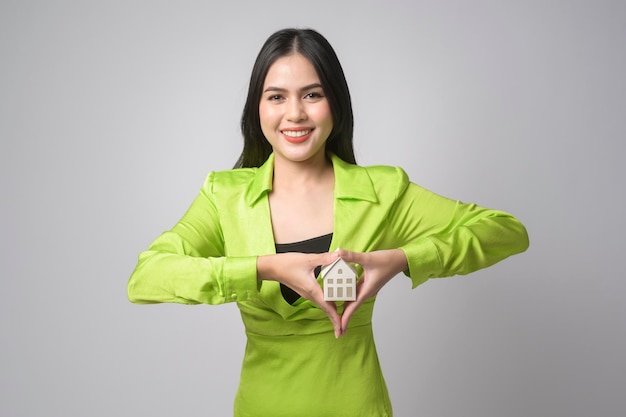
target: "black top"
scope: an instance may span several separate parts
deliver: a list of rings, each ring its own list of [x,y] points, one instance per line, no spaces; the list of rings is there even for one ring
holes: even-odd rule
[[[290,252],[309,253],[321,253],[328,252],[329,250],[333,234],[328,234],[298,242],[281,244],[276,244],[276,253],[286,253]],[[282,284],[280,284],[282,296],[290,304],[292,304],[300,298],[299,294],[290,288]],[[316,276],[321,272],[321,265],[315,268],[315,274]]]

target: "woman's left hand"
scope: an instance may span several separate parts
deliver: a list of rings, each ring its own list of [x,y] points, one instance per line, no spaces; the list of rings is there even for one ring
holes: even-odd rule
[[[383,250],[365,253],[361,252],[356,252],[340,249],[339,254],[341,258],[348,262],[359,264],[363,269],[363,274],[357,284],[357,289],[356,300],[345,302],[341,322],[342,335],[345,335],[349,321],[352,315],[363,302],[377,294],[383,286],[399,273],[407,269],[408,265],[405,253],[401,249]]]

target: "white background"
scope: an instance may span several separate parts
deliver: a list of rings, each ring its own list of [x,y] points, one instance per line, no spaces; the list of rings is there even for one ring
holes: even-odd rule
[[[236,306],[131,305],[126,298],[126,283],[140,251],[181,217],[210,171],[231,168],[242,146],[238,125],[253,61],[265,38],[282,27],[313,27],[329,38],[342,61],[352,93],[356,120],[355,145],[359,164],[401,165],[415,182],[446,196],[512,212],[527,226],[532,244],[527,252],[471,276],[432,280],[412,292],[409,280],[399,275],[380,293],[373,327],[396,416],[472,417],[495,416],[617,416],[626,415],[626,314],[624,268],[624,135],[626,124],[626,3],[622,1],[249,1],[0,1],[0,155],[1,189],[0,416],[230,416],[245,340]]]

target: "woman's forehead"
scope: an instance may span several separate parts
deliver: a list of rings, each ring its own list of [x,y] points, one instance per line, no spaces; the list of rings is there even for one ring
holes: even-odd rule
[[[264,89],[269,87],[284,88],[301,88],[307,85],[320,84],[320,79],[313,65],[307,58],[300,54],[294,54],[278,58],[270,67],[265,78]]]

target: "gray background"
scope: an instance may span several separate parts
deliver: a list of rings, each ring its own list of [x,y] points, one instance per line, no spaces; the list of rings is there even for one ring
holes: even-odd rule
[[[0,416],[230,416],[245,340],[236,305],[187,307],[177,305],[135,306],[126,301],[125,286],[140,251],[184,213],[209,171],[232,167],[242,145],[237,125],[253,60],[266,36],[285,26],[315,27],[333,43],[346,71],[355,106],[357,158],[361,164],[402,165],[414,181],[443,195],[513,212],[527,225],[531,238],[530,251],[470,276],[433,280],[413,292],[404,276],[393,280],[380,295],[374,320],[377,344],[397,416],[620,416],[626,414],[626,317],[624,269],[624,150],[626,75],[626,1],[266,1],[262,2],[156,1],[0,1],[0,85],[1,189]]]

